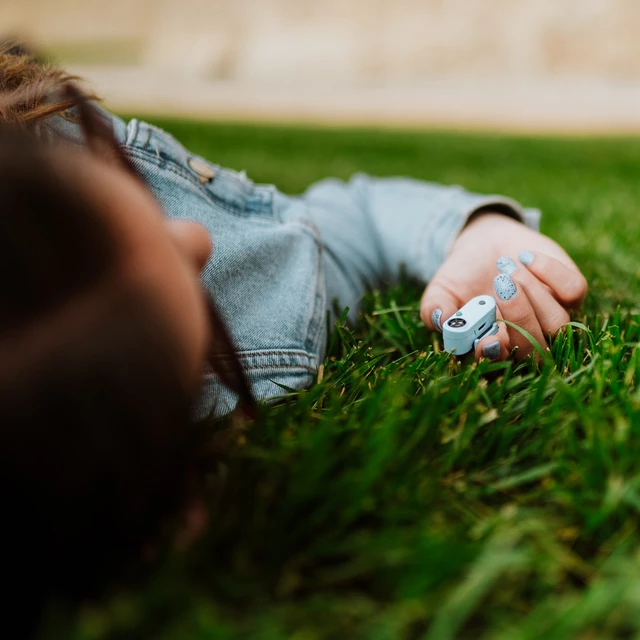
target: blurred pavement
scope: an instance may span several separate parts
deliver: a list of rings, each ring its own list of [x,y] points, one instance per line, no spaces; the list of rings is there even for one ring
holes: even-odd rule
[[[437,78],[422,82],[382,82],[329,88],[325,86],[245,83],[232,80],[209,80],[152,67],[71,65],[70,69],[85,78],[112,109],[130,114],[154,114],[221,119],[323,123],[353,125],[369,124],[542,132],[589,133],[640,133],[640,83],[598,79],[573,78],[512,81],[481,79]]]
[[[640,0],[393,0],[177,0],[0,0],[0,29],[6,34],[17,34],[81,74],[119,111],[170,114],[217,118],[407,125],[576,132],[640,132]]]

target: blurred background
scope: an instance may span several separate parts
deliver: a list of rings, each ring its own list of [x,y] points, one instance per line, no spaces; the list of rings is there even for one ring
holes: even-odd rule
[[[173,114],[213,118],[381,124],[578,132],[640,132],[640,3],[636,0],[329,0],[19,0],[0,0],[0,24],[6,34],[21,36],[86,78],[112,108],[130,113]]]

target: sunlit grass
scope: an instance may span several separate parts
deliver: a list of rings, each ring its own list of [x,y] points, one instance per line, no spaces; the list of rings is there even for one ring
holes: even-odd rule
[[[410,282],[370,296],[360,325],[353,330],[340,323],[333,337],[320,384],[269,409],[243,436],[244,442],[211,468],[211,524],[208,534],[187,554],[166,559],[143,589],[119,594],[82,612],[74,624],[51,623],[52,632],[73,639],[338,638],[499,638],[503,640],[632,637],[640,630],[640,308],[638,304],[640,264],[640,145],[637,140],[563,140],[364,130],[333,130],[159,122],[196,152],[293,193],[328,175],[346,177],[358,170],[380,175],[400,174],[507,194],[545,211],[543,230],[564,245],[587,275],[592,288],[583,313],[551,345],[550,357],[537,369],[530,363],[458,362],[439,351],[438,338],[421,327],[417,311],[420,289]]]

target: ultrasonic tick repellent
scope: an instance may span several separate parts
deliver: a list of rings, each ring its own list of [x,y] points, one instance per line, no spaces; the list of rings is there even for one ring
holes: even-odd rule
[[[446,351],[452,352],[459,357],[475,349],[479,341],[487,335],[495,335],[498,331],[498,325],[496,321],[496,304],[494,298],[487,295],[483,295],[474,298],[467,303],[443,324],[444,347]]]

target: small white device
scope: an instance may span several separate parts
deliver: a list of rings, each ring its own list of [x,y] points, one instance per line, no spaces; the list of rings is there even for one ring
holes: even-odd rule
[[[495,335],[498,331],[498,325],[496,321],[496,303],[493,297],[486,295],[474,297],[452,316],[443,323],[444,347],[446,351],[454,353],[458,356],[464,355],[477,347],[478,342],[487,335]]]

